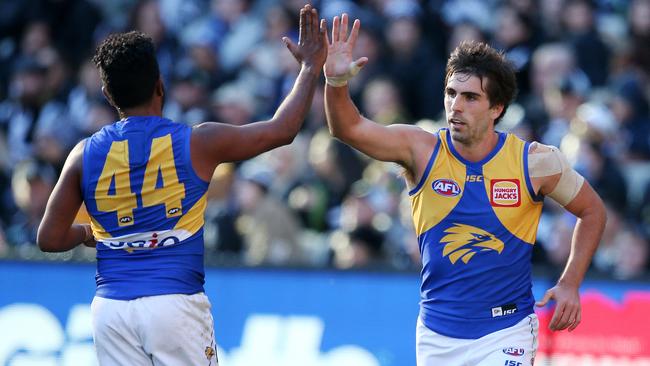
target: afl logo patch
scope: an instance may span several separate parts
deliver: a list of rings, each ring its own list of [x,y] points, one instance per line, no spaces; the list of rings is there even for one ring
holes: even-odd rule
[[[521,203],[520,184],[519,179],[492,179],[490,185],[491,185],[490,194],[491,205],[495,207],[519,207]]]
[[[459,195],[461,191],[460,187],[454,180],[448,179],[438,179],[433,182],[432,185],[433,190],[440,195],[448,197],[453,197]]]
[[[180,208],[172,208],[168,210],[167,214],[170,216],[176,215],[182,212]]]
[[[522,356],[525,354],[525,350],[522,348],[509,347],[503,349],[503,353],[504,353],[511,356]]]

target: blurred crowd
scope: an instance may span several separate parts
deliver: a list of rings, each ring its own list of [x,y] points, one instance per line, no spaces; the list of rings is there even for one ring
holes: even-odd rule
[[[443,99],[444,68],[449,52],[464,39],[482,40],[502,50],[517,68],[520,90],[516,101],[497,129],[560,147],[575,167],[592,184],[608,206],[609,220],[592,269],[622,279],[639,278],[650,268],[650,0],[325,0],[314,2],[329,25],[333,16],[346,12],[363,23],[354,57],[367,56],[371,61],[350,84],[351,93],[364,115],[382,124],[413,123],[434,131],[445,126]],[[98,42],[111,32],[139,29],[153,38],[166,91],[165,117],[190,125],[209,120],[238,125],[269,118],[294,82],[299,67],[281,41],[282,35],[297,39],[298,11],[305,0],[23,0],[0,1],[0,253],[21,252],[21,248],[34,247],[36,230],[67,153],[76,142],[119,118],[103,97],[98,73],[90,59]],[[397,165],[373,161],[330,137],[324,117],[323,90],[319,87],[303,129],[293,143],[245,162],[223,165],[217,168],[210,188],[205,229],[207,258],[254,265],[289,265],[346,268],[419,268],[419,253],[401,170]],[[539,231],[533,262],[561,268],[567,258],[575,218],[547,200]]]

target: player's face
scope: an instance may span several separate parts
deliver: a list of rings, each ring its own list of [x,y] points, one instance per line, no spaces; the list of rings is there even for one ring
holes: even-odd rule
[[[493,122],[498,116],[500,112],[500,108],[496,107],[490,107],[490,103],[488,97],[481,84],[481,80],[477,76],[461,73],[454,73],[449,78],[445,90],[445,108],[447,121],[452,139],[464,145],[470,146],[482,140],[487,134],[493,130]],[[485,78],[483,78],[483,84],[489,81]]]

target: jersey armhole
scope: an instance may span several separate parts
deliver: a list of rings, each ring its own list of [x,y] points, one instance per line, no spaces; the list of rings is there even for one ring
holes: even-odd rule
[[[191,153],[191,138],[192,128],[184,125],[182,125],[184,129],[184,136],[185,144],[184,148],[185,152],[185,159],[184,164],[186,165],[188,172],[192,179],[206,187],[211,183],[200,178],[194,169],[192,162]]]
[[[424,172],[421,178],[418,183],[413,189],[408,192],[408,195],[411,196],[415,195],[422,187],[426,181],[429,175],[431,169],[439,151],[441,143],[441,138],[439,132],[436,133],[437,141],[436,146],[435,146]]]
[[[529,154],[530,142],[525,142],[523,152],[523,164],[525,180],[528,192],[533,201],[539,203],[543,202],[545,196],[535,193],[530,176],[528,161]]]

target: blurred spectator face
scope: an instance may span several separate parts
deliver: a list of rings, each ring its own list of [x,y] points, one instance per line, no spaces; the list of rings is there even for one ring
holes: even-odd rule
[[[644,274],[648,260],[650,250],[648,241],[638,234],[634,232],[626,230],[617,237],[618,254],[615,263],[614,275],[619,278],[624,279],[629,279],[637,277]]]
[[[310,143],[308,157],[310,164],[318,176],[326,178],[335,175],[336,165],[335,149],[333,148],[332,139],[328,132],[320,131],[314,135]]]
[[[569,121],[576,115],[577,108],[584,102],[584,98],[580,95],[572,91],[562,91],[557,88],[549,88],[544,94],[544,101],[548,114],[553,118],[560,118]]]
[[[101,96],[101,80],[99,72],[90,59],[88,59],[82,64],[81,69],[79,73],[80,83],[85,90],[88,95],[93,96]]]
[[[33,220],[38,220],[43,216],[49,196],[53,189],[54,185],[54,173],[50,167],[42,167],[32,161],[28,161],[22,163],[17,166],[12,177],[12,193],[17,206]]]
[[[398,57],[402,56],[405,57],[412,55],[419,43],[420,39],[420,30],[419,26],[414,18],[402,17],[391,21],[386,31],[386,36],[389,46],[394,54]]]
[[[193,45],[189,50],[190,55],[195,64],[199,69],[204,70],[208,72],[214,73],[218,72],[218,60],[213,47],[207,45]]]
[[[634,111],[632,105],[625,99],[615,94],[611,102],[611,110],[614,115],[616,119],[619,123],[623,123],[629,120],[633,115]]]
[[[68,67],[65,63],[59,52],[52,48],[48,48],[39,52],[38,58],[47,66],[46,84],[48,92],[56,93],[62,90],[69,78],[69,74]]]
[[[11,94],[22,103],[26,105],[33,106],[40,105],[44,98],[44,92],[46,88],[46,76],[44,71],[36,70],[26,70],[15,74],[11,84]]]
[[[235,189],[237,200],[243,213],[250,213],[254,211],[264,197],[266,193],[264,191],[258,184],[248,180],[240,180],[237,184]]]
[[[502,45],[506,47],[511,47],[524,42],[529,38],[529,31],[522,19],[515,9],[511,7],[504,7],[499,10],[497,17],[497,23],[495,35],[496,40]]]
[[[530,14],[534,13],[537,9],[537,5],[535,0],[510,0],[510,2],[509,2],[513,8],[519,11]]]
[[[363,105],[370,118],[380,123],[387,124],[392,123],[395,116],[400,114],[402,109],[397,88],[393,83],[385,79],[378,79],[370,82],[363,91]]]
[[[152,38],[154,44],[158,44],[164,39],[165,29],[160,13],[160,7],[157,1],[152,1],[146,0],[136,9],[137,13],[135,16],[135,27],[139,30],[145,33]]]
[[[588,180],[593,182],[599,178],[603,172],[602,170],[604,163],[604,158],[600,152],[591,144],[588,141],[580,140],[580,145],[574,165],[574,169],[584,176]]]
[[[454,49],[460,45],[464,41],[484,41],[483,35],[479,27],[472,23],[465,22],[455,25],[452,29],[448,44],[448,53],[452,53]]]
[[[49,26],[44,22],[37,21],[29,24],[27,27],[23,36],[21,44],[22,52],[27,55],[35,55],[38,51],[48,47],[51,43]]]
[[[563,16],[564,22],[568,31],[574,33],[584,33],[589,31],[592,29],[593,21],[593,16],[591,6],[585,1],[576,0],[578,1],[570,1],[563,11]]]
[[[218,117],[220,122],[241,126],[251,122],[254,113],[255,103],[253,97],[244,87],[233,84],[227,84],[219,88],[216,92],[213,98],[213,108],[214,112]]]
[[[265,36],[267,40],[274,42],[283,37],[288,35],[293,32],[292,16],[283,6],[272,6],[267,12],[265,18],[267,27]]]
[[[174,100],[178,102],[180,106],[184,109],[188,109],[195,106],[201,105],[206,98],[205,89],[202,85],[196,83],[189,80],[186,80],[175,83],[173,87],[172,94]]]
[[[542,1],[539,1],[540,7],[541,12],[544,24],[557,24],[558,20],[561,19],[561,15],[563,10],[563,6],[564,0],[546,0]]]
[[[575,60],[572,53],[566,46],[559,44],[549,44],[549,45],[539,47],[533,54],[533,66],[532,79],[533,89],[537,95],[542,95],[544,91],[551,87],[563,77],[569,74],[575,68]]]
[[[65,161],[66,153],[67,152],[65,147],[57,137],[50,134],[39,134],[35,142],[36,156],[42,160],[56,166],[61,164]]]
[[[286,181],[290,181],[298,178],[298,176],[302,174],[304,169],[304,145],[301,145],[298,141],[294,141],[294,143],[274,149],[268,152],[268,164],[276,176]]]
[[[212,9],[213,13],[223,20],[228,23],[233,23],[246,11],[248,4],[247,0],[212,0]]]
[[[355,49],[353,50],[354,54],[353,57],[356,59],[360,57],[365,56],[369,58],[369,60],[377,60],[380,50],[379,42],[376,36],[372,33],[362,28],[360,30]]]
[[[633,34],[639,36],[650,36],[650,0],[636,0],[631,3],[629,8],[628,19],[629,17],[630,26]]]
[[[345,199],[341,208],[341,227],[348,230],[352,230],[361,226],[371,226],[374,217],[376,213],[369,201],[367,196],[356,196],[352,194]]]

